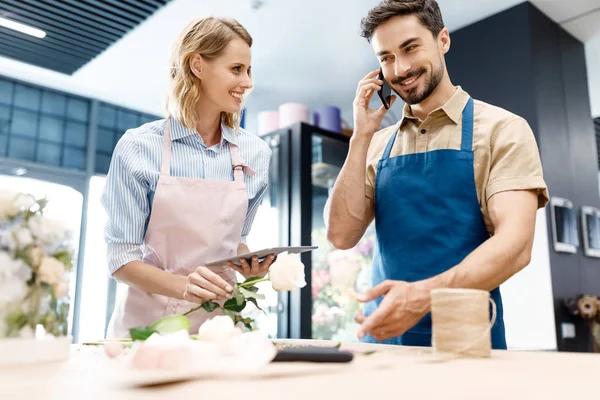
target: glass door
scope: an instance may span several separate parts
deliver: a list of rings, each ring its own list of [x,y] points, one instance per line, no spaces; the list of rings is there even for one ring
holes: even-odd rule
[[[278,207],[280,186],[279,168],[280,164],[280,148],[279,135],[271,135],[263,138],[269,145],[273,153],[269,173],[269,181],[266,193],[259,207],[247,240],[247,244],[251,252],[265,248],[280,246],[280,230],[281,211]],[[279,299],[279,294],[274,290],[269,282],[258,283],[259,291],[267,297],[263,300],[259,300],[259,305],[263,311],[258,310],[253,304],[247,304],[243,314],[255,320],[254,327],[271,338],[278,338],[278,319],[280,314]],[[240,275],[239,280],[244,279]]]
[[[361,240],[354,248],[347,250],[336,250],[327,240],[323,212],[328,198],[345,160],[348,149],[348,141],[341,138],[337,140],[328,136],[312,135],[312,229],[311,236],[313,245],[319,246],[318,250],[312,252],[312,338],[319,339],[351,341],[357,340],[358,325],[354,321],[355,314],[360,306],[356,299],[356,294],[367,289],[369,283],[374,241],[374,228],[373,223],[369,228]]]

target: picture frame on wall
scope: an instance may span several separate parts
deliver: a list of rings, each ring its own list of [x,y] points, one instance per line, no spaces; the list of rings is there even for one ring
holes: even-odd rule
[[[584,255],[595,258],[600,258],[600,209],[589,206],[583,206],[581,209],[581,215],[582,231],[584,250]]]
[[[570,200],[558,197],[552,197],[550,201],[551,209],[551,218],[553,241],[553,247],[556,252],[576,254],[579,247],[578,222],[575,208]]]

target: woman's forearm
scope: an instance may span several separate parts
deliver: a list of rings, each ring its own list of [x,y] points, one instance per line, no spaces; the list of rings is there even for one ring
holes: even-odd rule
[[[142,291],[166,296],[182,300],[188,280],[188,276],[179,275],[170,273],[148,264],[138,261],[132,261],[118,269],[114,274],[115,279]]]

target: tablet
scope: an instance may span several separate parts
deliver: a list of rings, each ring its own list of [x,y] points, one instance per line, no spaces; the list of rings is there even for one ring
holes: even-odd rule
[[[243,254],[232,257],[219,260],[213,261],[204,265],[209,266],[215,266],[225,264],[229,261],[232,261],[235,265],[240,265],[239,259],[243,258],[251,261],[252,257],[256,255],[261,263],[267,256],[271,254],[278,255],[282,253],[287,252],[293,254],[298,254],[314,250],[318,248],[318,246],[298,246],[294,247],[277,247],[269,248],[253,252]]]

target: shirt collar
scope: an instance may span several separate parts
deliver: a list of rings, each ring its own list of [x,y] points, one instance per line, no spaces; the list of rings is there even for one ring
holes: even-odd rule
[[[171,141],[179,140],[189,136],[194,136],[199,134],[195,130],[187,128],[182,125],[177,121],[173,118],[170,118],[170,126],[171,130],[170,137]],[[221,123],[221,129],[222,135],[221,146],[224,140],[232,144],[237,145],[237,136],[233,129]],[[202,139],[199,137],[200,141]]]
[[[444,105],[430,112],[430,115],[441,112],[447,115],[455,124],[459,123],[463,110],[471,96],[459,86],[457,86],[453,95]],[[413,115],[410,105],[405,104],[403,110],[403,116],[400,122],[401,127],[409,120],[417,121],[419,119]]]

